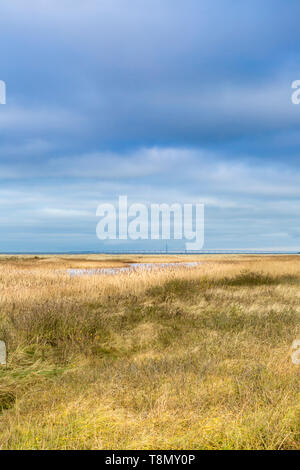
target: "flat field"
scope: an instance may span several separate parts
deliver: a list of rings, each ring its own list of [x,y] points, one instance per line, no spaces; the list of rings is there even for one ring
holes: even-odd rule
[[[0,256],[0,340],[5,340],[8,348],[8,366],[0,366],[0,449],[300,449],[300,367],[291,362],[291,343],[300,336],[300,256],[102,256]],[[202,262],[194,268],[181,267],[108,275],[70,276],[67,269],[129,266],[132,262],[177,262],[189,260]]]

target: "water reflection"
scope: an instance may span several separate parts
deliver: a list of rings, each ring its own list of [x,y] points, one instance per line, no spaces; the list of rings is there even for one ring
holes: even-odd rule
[[[179,263],[134,263],[129,266],[124,267],[108,268],[84,269],[69,269],[69,273],[71,277],[87,275],[113,275],[121,273],[125,273],[143,271],[150,271],[165,268],[183,267],[190,268],[196,267],[198,265],[203,264],[199,262],[181,262]]]

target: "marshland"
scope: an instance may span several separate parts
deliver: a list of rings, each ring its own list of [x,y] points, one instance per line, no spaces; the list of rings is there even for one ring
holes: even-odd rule
[[[181,256],[116,256],[96,255],[54,256],[0,256],[0,339],[6,342],[8,353],[7,366],[0,366],[0,449],[300,449],[300,368],[291,361],[291,343],[300,336],[300,256],[223,255]],[[134,263],[171,263],[169,267],[123,271],[116,275],[99,275],[98,269],[128,267]],[[91,275],[70,276],[70,270],[91,270]],[[191,266],[172,264],[186,262],[195,263]]]

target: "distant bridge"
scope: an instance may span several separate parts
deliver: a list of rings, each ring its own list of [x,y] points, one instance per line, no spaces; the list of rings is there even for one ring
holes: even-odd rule
[[[181,250],[171,250],[110,250],[99,252],[88,252],[91,254],[110,254],[108,255],[118,254],[131,255],[129,254],[162,255],[196,255],[219,254],[253,254],[276,255],[296,255],[300,254],[300,252],[294,251],[285,251],[263,250],[254,250],[234,249],[236,250],[228,249],[223,249],[215,250],[217,249],[195,251]]]

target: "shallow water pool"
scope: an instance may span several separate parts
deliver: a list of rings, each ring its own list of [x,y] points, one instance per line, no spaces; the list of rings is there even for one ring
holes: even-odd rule
[[[68,271],[71,277],[87,275],[113,275],[121,273],[125,273],[143,271],[150,271],[159,269],[164,268],[173,268],[180,267],[193,268],[203,263],[197,262],[181,262],[179,263],[134,263],[129,266],[124,267],[108,268],[84,269],[69,269]]]

